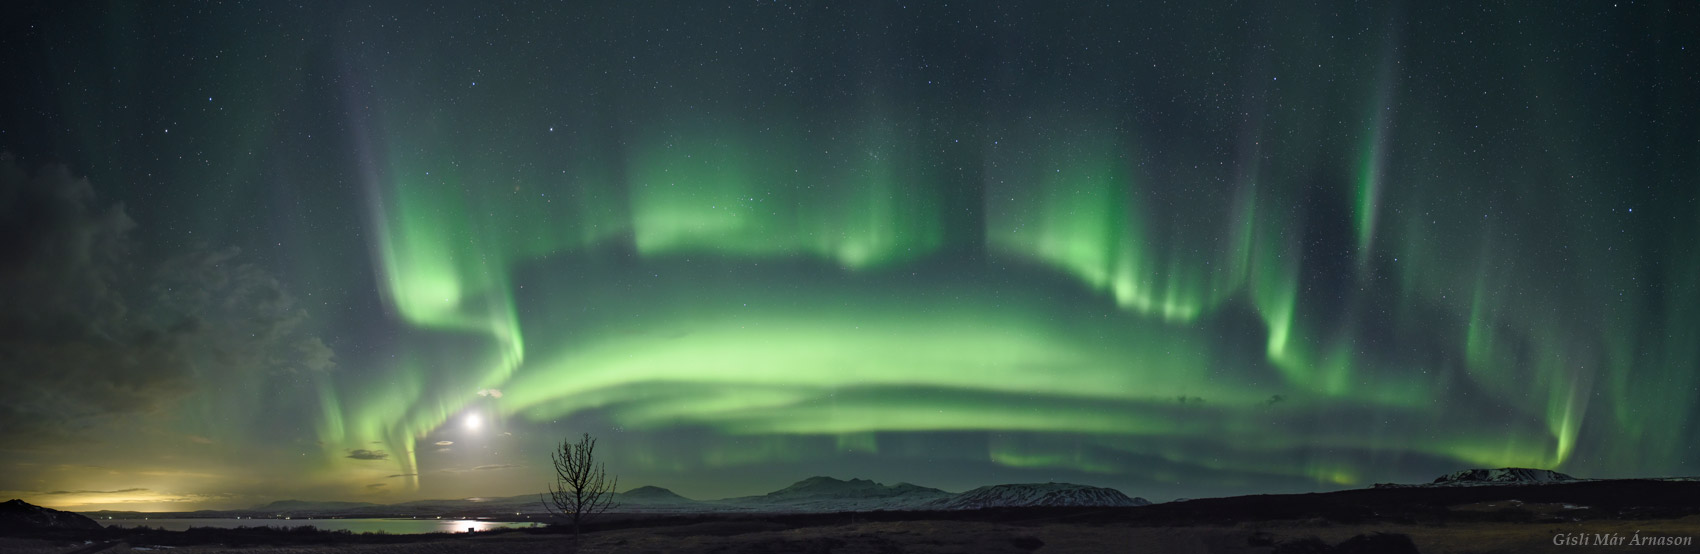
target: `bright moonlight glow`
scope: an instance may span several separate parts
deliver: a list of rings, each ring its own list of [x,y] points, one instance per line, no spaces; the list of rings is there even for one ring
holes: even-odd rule
[[[470,431],[476,431],[480,429],[482,425],[481,417],[477,414],[469,414],[463,418],[463,424],[465,428]]]

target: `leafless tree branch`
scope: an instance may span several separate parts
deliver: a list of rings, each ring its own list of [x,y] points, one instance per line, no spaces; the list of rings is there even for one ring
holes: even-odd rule
[[[549,486],[549,493],[543,496],[543,503],[546,510],[557,519],[570,522],[575,536],[579,535],[581,522],[605,512],[614,505],[613,496],[617,488],[617,477],[609,479],[605,471],[605,465],[594,461],[595,438],[586,433],[576,442],[563,441],[558,450],[550,453],[557,478]]]

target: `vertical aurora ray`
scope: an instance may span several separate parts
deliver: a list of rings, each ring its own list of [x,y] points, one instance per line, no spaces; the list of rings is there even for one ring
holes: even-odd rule
[[[645,257],[699,253],[752,257],[811,256],[836,262],[856,270],[921,257],[943,245],[937,197],[926,166],[916,159],[915,148],[875,116],[862,132],[852,133],[845,144],[815,145],[800,133],[777,126],[761,132],[747,131],[739,121],[717,120],[682,126],[642,140],[627,165],[635,247]],[[835,163],[770,164],[764,161],[803,159],[810,149],[817,149]]]
[[[1391,45],[1395,38],[1390,35],[1377,75],[1373,100],[1369,104],[1371,111],[1367,118],[1368,131],[1359,148],[1354,189],[1354,202],[1359,278],[1365,276],[1375,237],[1382,200],[1390,137],[1389,128],[1393,125],[1394,105],[1394,91],[1398,84],[1393,68],[1397,62],[1393,53],[1397,48]]]
[[[1376,103],[1379,107],[1374,118],[1373,128],[1367,138],[1358,162],[1359,166],[1355,191],[1355,202],[1358,255],[1361,275],[1370,257],[1376,231],[1379,207],[1381,200],[1386,153],[1385,129],[1392,117],[1387,113],[1392,109],[1384,101]]]
[[[988,176],[986,240],[992,251],[1048,264],[1074,276],[1090,288],[1104,292],[1120,307],[1178,323],[1193,321],[1239,291],[1244,277],[1244,211],[1235,210],[1235,220],[1210,234],[1229,236],[1228,247],[1188,248],[1190,244],[1207,242],[1174,230],[1160,234],[1152,227],[1168,219],[1152,220],[1149,202],[1132,170],[1139,164],[1127,156],[1125,147],[1107,134],[1087,132],[1080,138],[1039,148],[1047,154],[1017,170],[1000,171]],[[1170,249],[1154,248],[1156,236],[1170,237]]]
[[[635,247],[640,255],[652,256],[668,252],[723,251],[747,255],[781,252],[787,248],[781,209],[789,213],[793,200],[788,196],[772,198],[778,175],[757,163],[765,144],[756,144],[729,125],[711,134],[707,129],[719,126],[703,125],[704,130],[686,130],[674,135],[645,141],[628,166]]]
[[[932,173],[918,156],[917,145],[901,137],[899,130],[882,115],[868,116],[869,122],[846,152],[845,172],[835,174],[825,183],[798,182],[798,188],[824,187],[826,194],[809,194],[813,201],[801,211],[804,221],[820,222],[818,228],[800,230],[802,235],[815,237],[814,244],[804,246],[851,268],[862,268],[921,258],[944,245],[944,236],[940,202]]]
[[[1642,358],[1641,366],[1662,368],[1657,377],[1660,381],[1657,394],[1651,401],[1680,403],[1687,391],[1700,390],[1700,374],[1682,369],[1700,367],[1700,319],[1694,318],[1688,307],[1700,305],[1700,279],[1690,278],[1700,274],[1700,205],[1696,205],[1688,220],[1677,219],[1666,234],[1676,242],[1672,256],[1679,261],[1666,267],[1664,277],[1667,289],[1654,301],[1662,303],[1664,312],[1662,320],[1648,326],[1664,331],[1668,338],[1662,345],[1662,349]],[[1687,436],[1693,436],[1700,428],[1700,406],[1690,406],[1687,411],[1674,416],[1668,424],[1686,430]],[[1648,447],[1663,457],[1678,456],[1678,445],[1661,443]],[[1694,175],[1700,179],[1700,168],[1695,168]],[[1700,156],[1700,147],[1691,151]],[[1642,433],[1658,431],[1646,428]]]
[[[391,448],[403,475],[418,475],[414,442],[420,437],[439,426],[474,397],[477,391],[500,386],[524,360],[525,350],[501,251],[476,239],[466,241],[465,237],[478,235],[456,224],[476,225],[455,200],[431,203],[432,199],[409,190],[398,201],[392,228],[379,233],[387,294],[393,308],[408,323],[423,329],[474,335],[487,340],[489,353],[468,360],[477,371],[462,370],[446,374],[430,367],[445,360],[415,361],[408,367],[391,368],[408,386],[395,391],[396,381],[384,383],[382,397],[389,401],[362,404],[350,420],[360,422],[351,434],[359,439],[377,436]],[[432,384],[428,392],[416,376],[422,371],[448,378]]]
[[[509,272],[515,260],[556,250],[558,244],[581,242],[586,231],[557,230],[543,234],[510,218],[548,219],[552,215],[515,185],[509,195],[489,194],[505,185],[495,174],[440,154],[432,119],[407,118],[395,113],[380,113],[356,136],[362,152],[373,253],[382,298],[395,317],[426,334],[438,333],[471,338],[476,346],[433,358],[422,355],[431,348],[419,347],[382,369],[381,376],[342,385],[360,391],[352,396],[321,385],[318,402],[326,415],[319,432],[321,440],[346,452],[384,445],[382,459],[390,459],[410,490],[419,486],[418,439],[445,422],[483,391],[503,384],[525,360],[525,345],[518,321]],[[329,453],[332,460],[341,456],[335,449]],[[462,346],[457,339],[443,344]]]
[[[1281,371],[1288,382],[1314,393],[1337,397],[1353,394],[1381,397],[1389,395],[1372,393],[1361,386],[1354,386],[1353,369],[1355,362],[1343,345],[1336,341],[1326,340],[1323,331],[1312,327],[1302,310],[1300,289],[1303,285],[1300,270],[1305,261],[1298,240],[1300,232],[1293,221],[1270,212],[1259,212],[1264,216],[1254,222],[1256,240],[1251,259],[1250,301],[1262,319],[1267,333],[1264,351],[1268,361]],[[1268,199],[1269,203],[1279,203],[1280,199]]]

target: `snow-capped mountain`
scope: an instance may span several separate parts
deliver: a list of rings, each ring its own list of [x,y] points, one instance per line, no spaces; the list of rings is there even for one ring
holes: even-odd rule
[[[1438,477],[1429,483],[1413,484],[1377,483],[1373,488],[1450,487],[1502,486],[1505,485],[1536,485],[1588,481],[1584,479],[1578,479],[1566,474],[1544,469],[1518,468],[1507,467],[1494,469],[1470,469],[1462,470]]]
[[[717,502],[764,511],[857,511],[878,509],[893,510],[911,509],[917,506],[952,496],[949,492],[905,483],[887,485],[863,479],[839,480],[831,477],[817,476],[808,478],[766,495],[726,499]]]
[[[923,509],[950,510],[963,510],[1002,507],[1052,506],[1142,506],[1152,504],[1143,498],[1130,497],[1115,489],[1064,483],[1036,483],[1032,484],[1012,484],[985,486],[927,504]]]
[[[1459,471],[1436,478],[1431,485],[1456,486],[1495,485],[1508,484],[1541,484],[1572,481],[1578,480],[1568,475],[1549,470],[1522,468],[1500,468],[1496,469],[1469,469]]]

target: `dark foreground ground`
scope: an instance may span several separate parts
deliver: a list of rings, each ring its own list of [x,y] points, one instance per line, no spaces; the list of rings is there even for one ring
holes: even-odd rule
[[[609,516],[587,529],[576,551],[606,553],[715,553],[720,552],[833,553],[956,552],[989,553],[1118,552],[1375,553],[1654,552],[1700,552],[1700,482],[1621,480],[1533,486],[1377,489],[1294,495],[1263,495],[1187,501],[1134,508],[1034,508],[952,512],[880,512],[853,514],[720,514]],[[0,553],[124,552],[169,546],[174,553],[238,552],[242,553],[573,552],[571,535],[517,530],[466,535],[377,535],[259,530],[198,530],[170,532],[109,529],[0,539]]]

